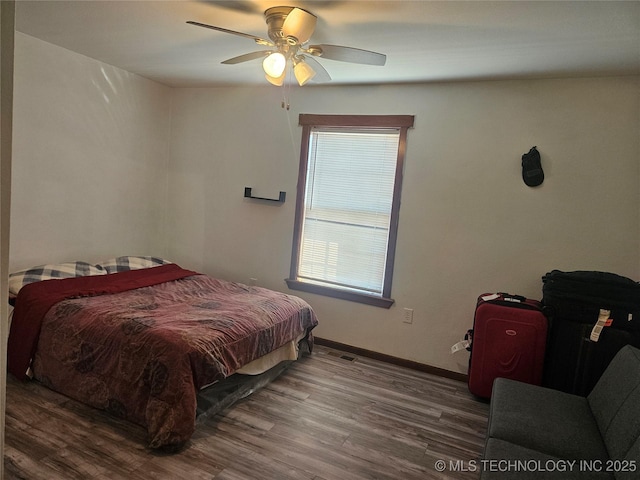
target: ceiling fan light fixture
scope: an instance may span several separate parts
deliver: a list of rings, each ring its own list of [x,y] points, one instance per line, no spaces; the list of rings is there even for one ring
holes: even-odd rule
[[[274,52],[265,58],[263,62],[263,68],[265,72],[268,77],[276,78],[276,79],[282,76],[285,70],[286,64],[286,58],[282,53],[278,52]]]
[[[304,44],[309,40],[315,29],[317,17],[311,13],[303,9],[297,8],[293,8],[286,16],[282,26],[282,35],[286,38],[290,37],[294,39],[293,44]]]
[[[267,9],[264,14],[268,29],[268,40],[249,34],[194,21],[187,21],[188,24],[251,39],[260,45],[271,47],[271,49],[247,53],[225,60],[222,64],[236,64],[255,60],[262,58],[267,81],[278,86],[284,85],[287,71],[291,69],[301,87],[312,79],[317,83],[327,82],[332,80],[325,67],[313,57],[318,57],[345,62],[369,65],[385,65],[386,55],[368,50],[329,44],[307,45],[316,27],[317,18],[313,13],[297,7],[285,6],[275,6]]]
[[[284,72],[278,77],[273,77],[265,73],[265,77],[268,82],[276,86],[282,86],[284,82],[286,74],[286,71],[282,71]]]
[[[294,67],[294,74],[300,86],[304,85],[316,75],[316,72],[308,64],[303,61],[299,61],[301,62],[296,63]]]

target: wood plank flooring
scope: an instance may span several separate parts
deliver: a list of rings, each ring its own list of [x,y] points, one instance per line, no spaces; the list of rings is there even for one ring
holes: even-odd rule
[[[160,454],[146,448],[144,429],[64,397],[34,382],[22,383],[8,378],[6,406],[5,479],[96,479],[100,480],[171,479],[261,480],[276,479],[351,480],[374,479],[478,479],[478,473],[471,471],[469,461],[478,459],[483,446],[489,406],[472,398],[464,383],[316,345],[313,355],[293,364],[284,374],[269,385],[221,413],[199,422],[195,434],[184,450],[176,454]],[[442,473],[436,470],[436,460],[444,460],[447,468]]]

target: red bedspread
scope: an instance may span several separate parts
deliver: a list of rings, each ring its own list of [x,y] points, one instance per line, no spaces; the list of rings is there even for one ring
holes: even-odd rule
[[[20,290],[13,314],[13,319],[10,330],[8,348],[8,371],[21,380],[27,379],[27,371],[36,348],[43,317],[52,306],[62,300],[73,297],[90,296],[118,293],[128,290],[152,285],[197,274],[192,271],[183,269],[174,263],[153,268],[127,271],[107,276],[88,276],[73,278],[50,280],[32,283],[25,286]]]
[[[40,282],[40,287],[25,286],[17,299],[9,343],[11,371],[18,376],[24,376],[24,359],[33,356],[32,369],[36,378],[54,390],[147,427],[151,448],[178,445],[189,439],[195,427],[197,389],[228,376],[244,365],[276,349],[317,325],[317,319],[308,304],[300,298],[261,288],[223,281],[182,269],[173,264],[148,269],[101,276]],[[27,337],[35,342],[22,341]]]

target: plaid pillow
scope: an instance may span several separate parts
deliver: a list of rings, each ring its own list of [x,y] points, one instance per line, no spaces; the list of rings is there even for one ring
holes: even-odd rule
[[[24,285],[38,281],[54,279],[69,278],[92,275],[103,275],[107,273],[102,267],[90,264],[86,262],[78,261],[56,264],[49,264],[33,267],[29,269],[9,274],[9,294],[15,296]]]
[[[171,263],[173,263],[159,257],[145,256],[122,256],[100,262],[98,266],[104,269],[108,273],[115,273],[129,270],[133,270],[152,267]]]

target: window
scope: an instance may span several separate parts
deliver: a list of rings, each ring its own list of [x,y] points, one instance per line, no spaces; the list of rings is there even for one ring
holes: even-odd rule
[[[393,304],[391,289],[407,128],[413,127],[413,116],[342,116],[301,114],[299,122],[303,128],[291,270],[287,285],[292,288],[388,308]]]

